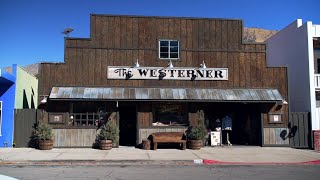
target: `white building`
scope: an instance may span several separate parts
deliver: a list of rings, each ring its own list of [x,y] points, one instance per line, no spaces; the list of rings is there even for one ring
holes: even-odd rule
[[[303,24],[301,19],[298,19],[267,40],[267,65],[270,67],[283,66],[288,67],[288,78],[289,96],[290,112],[311,112],[311,122],[312,130],[320,130],[320,56],[320,25],[315,25],[310,21]],[[319,93],[318,97],[315,95]]]

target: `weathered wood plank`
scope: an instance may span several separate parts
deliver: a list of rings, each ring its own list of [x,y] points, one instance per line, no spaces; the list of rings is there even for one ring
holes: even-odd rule
[[[221,36],[222,39],[221,40],[222,45],[221,43],[221,49],[225,50],[228,49],[228,43],[229,39],[228,38],[229,34],[228,27],[228,22],[226,21],[222,21],[221,29],[222,27]]]
[[[263,129],[264,135],[264,144],[270,144],[270,128],[265,128]]]

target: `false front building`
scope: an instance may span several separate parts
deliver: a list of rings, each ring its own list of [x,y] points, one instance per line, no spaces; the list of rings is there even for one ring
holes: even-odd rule
[[[215,130],[219,125],[219,121],[228,114],[232,119],[232,131],[230,135],[231,143],[235,144],[288,146],[289,142],[287,138],[288,106],[284,103],[287,98],[287,69],[282,67],[266,68],[266,44],[242,44],[243,22],[240,20],[224,19],[162,17],[91,15],[90,38],[65,38],[65,58],[64,63],[42,63],[40,68],[39,89],[40,98],[47,97],[46,111],[48,115],[46,121],[53,126],[55,135],[55,147],[89,147],[94,144],[97,131],[96,121],[101,119],[101,114],[110,114],[118,123],[120,130],[120,145],[137,146],[153,132],[173,131],[184,131],[190,126],[202,123],[210,130]]]

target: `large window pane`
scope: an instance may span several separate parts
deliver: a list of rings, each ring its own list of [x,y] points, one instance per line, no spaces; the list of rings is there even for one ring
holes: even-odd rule
[[[169,58],[169,53],[160,53],[160,58]]]
[[[163,103],[159,103],[161,104],[156,104],[153,106],[154,110],[155,117],[152,124],[154,126],[186,126],[188,125],[187,120],[185,104],[175,104]]]
[[[169,48],[167,47],[160,47],[160,52],[162,53],[169,52]]]
[[[178,47],[170,47],[170,52],[178,52]]]
[[[178,53],[170,53],[170,58],[178,58]]]
[[[169,42],[166,40],[161,40],[160,42],[160,46],[169,46]]]
[[[170,46],[178,46],[178,41],[170,41]]]

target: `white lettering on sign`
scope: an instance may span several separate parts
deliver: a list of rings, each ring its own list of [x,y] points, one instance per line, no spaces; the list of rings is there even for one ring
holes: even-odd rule
[[[145,79],[169,80],[228,80],[228,68],[171,68],[151,67],[131,68],[133,67],[119,66],[118,67],[112,66],[107,66],[107,79]]]

